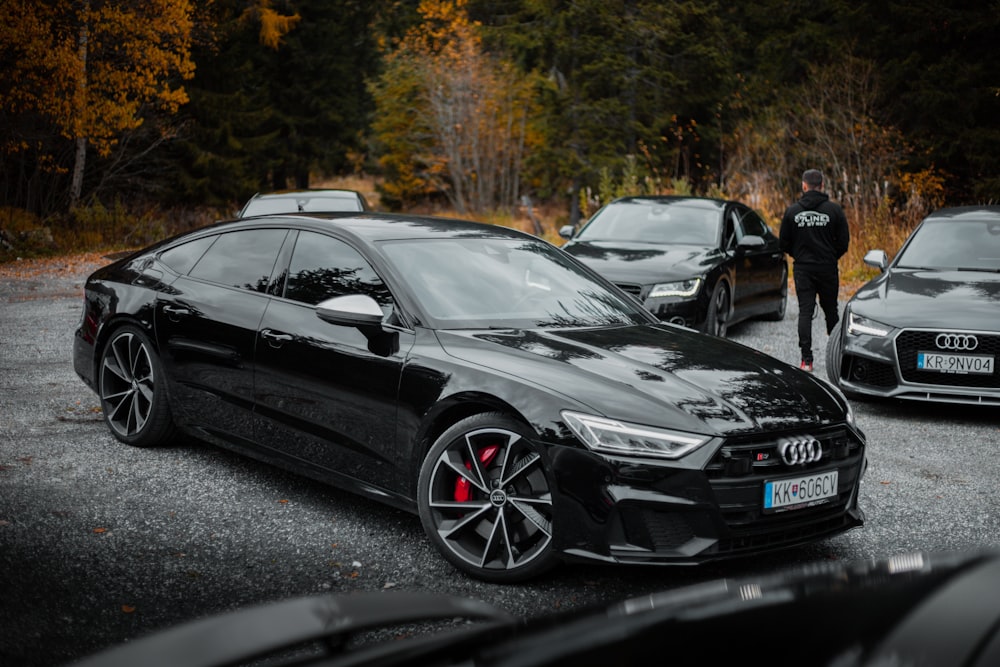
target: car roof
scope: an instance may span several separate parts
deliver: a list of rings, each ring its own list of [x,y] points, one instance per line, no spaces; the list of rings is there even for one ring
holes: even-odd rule
[[[255,194],[252,199],[272,199],[301,198],[304,196],[313,197],[350,198],[354,199],[358,197],[359,193],[352,190],[336,189],[301,189],[297,190],[286,190]]]
[[[927,216],[926,220],[941,219],[959,219],[970,220],[995,219],[1000,221],[1000,205],[972,205],[968,206],[951,207],[939,209],[931,213]]]
[[[317,213],[304,213],[273,214],[224,222],[218,231],[230,231],[235,229],[268,226],[275,224],[319,231],[329,231],[333,230],[371,242],[376,241],[422,238],[439,238],[460,237],[537,239],[533,235],[508,227],[464,220],[403,214],[365,212],[349,213]]]
[[[727,200],[719,198],[682,195],[643,195],[639,196],[628,196],[617,198],[610,202],[608,206],[620,203],[646,205],[655,205],[659,206],[670,205],[679,205],[687,207],[702,208],[710,210],[715,209],[722,209],[728,204],[737,202],[733,200]]]

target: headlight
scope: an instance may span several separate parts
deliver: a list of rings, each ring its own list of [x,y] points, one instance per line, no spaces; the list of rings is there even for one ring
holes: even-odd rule
[[[646,456],[676,459],[709,442],[712,437],[633,424],[596,416],[566,411],[562,411],[562,416],[575,435],[588,447],[593,450],[616,455]]]
[[[881,337],[886,336],[892,329],[892,327],[850,312],[848,315],[848,325],[847,330],[849,335],[867,335]]]
[[[701,285],[702,280],[700,277],[677,282],[663,283],[654,285],[647,298],[672,296],[681,297],[691,297],[697,294]]]

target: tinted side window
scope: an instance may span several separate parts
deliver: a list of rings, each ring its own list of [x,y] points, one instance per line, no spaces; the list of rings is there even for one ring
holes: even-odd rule
[[[303,231],[299,236],[292,256],[285,297],[310,304],[315,305],[327,299],[349,294],[368,294],[382,306],[392,306],[392,298],[383,281],[360,253],[342,241],[320,234]]]
[[[261,229],[226,233],[219,235],[216,241],[195,265],[188,275],[192,277],[258,292],[266,291],[281,244],[287,233],[284,229]]]
[[[159,257],[160,261],[177,273],[183,275],[187,274],[202,256],[208,248],[219,237],[215,236],[210,236],[179,245],[162,252]]]
[[[749,209],[742,209],[742,226],[745,235],[755,235],[765,237],[769,235],[770,231],[766,224],[757,213]]]

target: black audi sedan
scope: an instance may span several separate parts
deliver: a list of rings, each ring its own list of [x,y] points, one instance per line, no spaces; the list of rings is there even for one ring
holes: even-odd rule
[[[775,320],[783,320],[787,306],[788,264],[775,236],[760,215],[740,202],[689,196],[620,197],[600,209],[577,233],[572,226],[564,226],[559,233],[569,240],[562,248],[637,298],[660,319],[724,337],[729,326],[753,317]]]
[[[82,318],[74,339],[75,371],[99,397],[105,420],[115,438],[134,446],[159,446],[181,432],[416,513],[434,546],[458,569],[487,581],[510,582],[537,576],[565,558],[612,563],[699,563],[815,541],[863,525],[857,494],[866,464],[866,440],[842,394],[829,383],[740,344],[660,322],[635,301],[560,249],[534,236],[494,225],[368,212],[354,216],[272,216],[223,222],[164,241],[95,271],[86,282]]]
[[[941,209],[928,216],[914,230],[891,263],[883,250],[871,250],[864,259],[882,273],[862,287],[846,304],[841,320],[827,341],[827,370],[830,380],[850,394],[861,397],[884,398],[1000,406],[1000,371],[997,364],[1000,353],[1000,206],[971,206]]]

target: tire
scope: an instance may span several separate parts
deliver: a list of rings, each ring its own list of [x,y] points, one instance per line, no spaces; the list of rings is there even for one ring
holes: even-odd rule
[[[763,316],[763,319],[770,321],[783,321],[787,310],[788,294],[788,273],[787,266],[783,269],[781,293],[781,298],[779,306],[773,311]]]
[[[730,294],[725,281],[719,280],[714,287],[709,303],[706,319],[703,331],[711,335],[724,338],[728,330],[728,321],[730,313]]]
[[[828,338],[826,348],[826,370],[827,376],[831,383],[840,388],[840,374],[842,359],[842,346],[841,342],[842,334],[842,320],[835,325]]]
[[[172,438],[176,432],[166,392],[162,366],[148,336],[137,326],[127,325],[115,331],[103,350],[98,371],[98,389],[105,421],[115,438],[127,444],[139,447],[149,447],[161,445]]]
[[[553,513],[551,485],[544,463],[528,429],[513,419],[500,413],[484,413],[463,419],[445,431],[432,446],[421,467],[418,484],[418,508],[423,527],[433,544],[454,567],[473,577],[490,582],[511,583],[528,580],[550,570],[560,560],[553,546]]]

